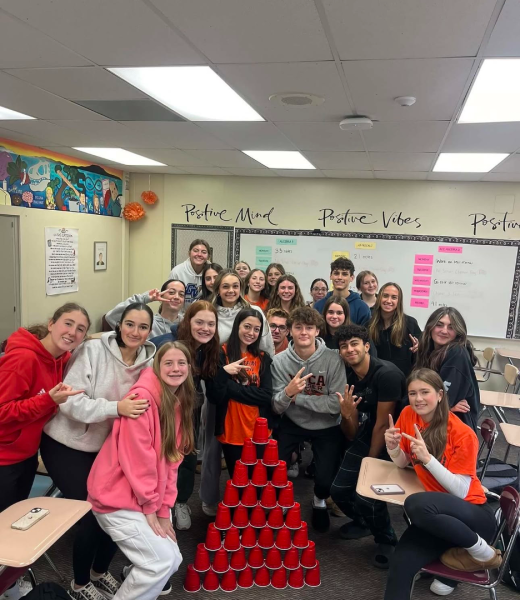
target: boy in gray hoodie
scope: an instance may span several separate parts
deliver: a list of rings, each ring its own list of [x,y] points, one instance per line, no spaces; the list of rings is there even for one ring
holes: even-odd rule
[[[311,441],[316,465],[312,524],[315,530],[323,532],[328,530],[330,523],[325,501],[330,495],[330,488],[339,465],[343,441],[340,426],[340,406],[337,394],[344,391],[346,383],[345,367],[337,352],[326,348],[325,343],[318,336],[324,325],[321,315],[311,307],[304,307],[293,310],[288,322],[292,338],[288,348],[274,357],[272,366],[273,384],[273,411],[282,416],[277,433],[280,459],[290,464],[292,452],[304,441]]]

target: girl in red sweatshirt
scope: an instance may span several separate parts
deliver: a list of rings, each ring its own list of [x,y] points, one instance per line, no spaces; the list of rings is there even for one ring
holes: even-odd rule
[[[37,466],[37,455],[43,427],[58,410],[58,406],[80,391],[62,383],[65,366],[73,350],[84,340],[90,325],[88,313],[79,304],[67,303],[57,310],[46,326],[35,326],[27,329],[20,328],[8,338],[5,353],[0,360],[0,512],[15,503],[28,497],[34,480]]]
[[[144,369],[137,382],[129,391],[139,399],[149,399],[151,408],[138,419],[116,419],[112,430],[95,460],[88,479],[88,500],[92,503],[94,515],[102,528],[113,540],[133,565],[125,574],[125,580],[114,596],[114,600],[155,600],[172,574],[176,572],[182,560],[171,520],[171,511],[177,495],[177,480],[178,468],[184,456],[194,451],[193,413],[195,398],[195,388],[191,371],[191,353],[181,342],[170,342],[163,345],[155,356],[153,367]]]

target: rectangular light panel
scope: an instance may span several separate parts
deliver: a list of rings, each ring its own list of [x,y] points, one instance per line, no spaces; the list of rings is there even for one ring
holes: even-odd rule
[[[140,166],[166,166],[165,164],[128,151],[121,148],[98,148],[76,147],[73,149],[95,156],[125,165]]]
[[[32,120],[36,118],[26,115],[22,113],[0,106],[0,120]]]
[[[458,172],[463,173],[478,172],[485,173],[490,171],[502,161],[509,156],[509,154],[493,153],[441,153],[433,169],[434,172]]]
[[[315,168],[299,151],[263,151],[245,150],[242,152],[270,169],[301,169],[310,170]]]

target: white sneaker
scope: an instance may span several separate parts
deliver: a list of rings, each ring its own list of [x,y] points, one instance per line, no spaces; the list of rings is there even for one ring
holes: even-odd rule
[[[95,588],[105,597],[109,600],[112,600],[116,594],[121,584],[107,571],[107,572],[97,579],[93,579],[91,573],[91,581]]]
[[[183,503],[177,503],[174,508],[175,512],[176,526],[178,530],[186,530],[190,529],[192,523],[190,517],[191,513],[191,509],[187,504]]]
[[[435,578],[430,587],[430,591],[437,595],[442,596],[446,596],[452,593],[455,588],[445,584]]]
[[[213,505],[202,502],[202,511],[203,511],[205,515],[212,517],[216,516],[217,512],[217,505]]]
[[[4,594],[0,595],[0,600],[18,600],[23,597],[27,595],[34,588],[30,582],[23,579],[18,579],[15,585],[11,588],[5,591]]]
[[[287,471],[287,476],[290,478],[297,478],[299,475],[299,467],[298,462],[294,462],[296,463],[291,464],[288,470]]]

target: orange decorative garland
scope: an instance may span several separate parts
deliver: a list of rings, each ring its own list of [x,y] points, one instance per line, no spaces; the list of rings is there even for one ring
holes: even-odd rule
[[[142,200],[147,204],[151,205],[155,204],[158,200],[158,197],[156,193],[150,190],[151,191],[146,191],[142,192],[141,197]]]
[[[145,215],[145,211],[143,207],[137,202],[132,202],[128,204],[123,208],[123,217],[127,220],[132,221],[136,221],[142,219]]]

